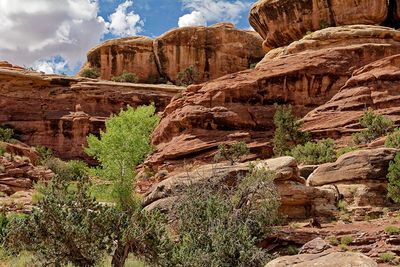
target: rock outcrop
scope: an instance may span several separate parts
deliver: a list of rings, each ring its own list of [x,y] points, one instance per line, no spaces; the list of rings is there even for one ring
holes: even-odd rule
[[[281,212],[291,218],[307,218],[311,216],[327,216],[331,215],[336,211],[335,202],[335,191],[331,189],[322,189],[306,186],[304,179],[300,177],[298,168],[295,159],[290,157],[285,157],[268,160],[252,162],[258,167],[262,167],[276,172],[275,184],[280,197],[281,206],[280,208]],[[249,162],[232,165],[225,163],[205,165],[191,171],[182,172],[171,176],[153,186],[144,196],[144,205],[148,209],[160,208],[169,210],[173,204],[185,190],[190,185],[200,185],[207,182],[211,179],[219,181],[218,179],[223,180],[236,179],[238,175],[246,175],[249,171]]]
[[[167,80],[176,84],[179,83],[179,73],[190,67],[193,67],[193,82],[198,83],[214,79],[224,75],[248,69],[251,65],[260,61],[265,54],[262,49],[262,40],[255,31],[238,30],[230,23],[221,23],[208,27],[186,27],[172,30],[153,40],[147,37],[131,37],[107,41],[89,51],[87,57],[87,62],[81,71],[87,68],[96,67],[100,70],[100,79],[110,80],[114,76],[120,75],[124,70],[136,74],[140,82],[149,83],[156,83]]]
[[[351,252],[338,252],[330,253],[325,252],[318,254],[302,254],[298,255],[281,257],[274,260],[268,263],[265,267],[308,267],[312,266],[327,267],[335,267],[339,266],[348,267],[378,267],[378,265],[375,261],[361,253]]]
[[[325,104],[312,111],[304,117],[304,129],[311,132],[316,136],[327,137],[333,137],[337,139],[348,136],[362,128],[359,123],[359,119],[363,114],[366,108],[370,107],[380,114],[386,115],[397,123],[400,123],[400,55],[394,55],[374,62],[360,69],[355,71],[353,76],[339,92],[329,101]]]
[[[153,135],[153,143],[158,147],[147,163],[157,167],[163,164],[179,164],[184,159],[209,160],[219,144],[240,140],[247,141],[255,157],[264,158],[271,156],[272,151],[269,142],[274,130],[273,119],[275,103],[291,104],[297,116],[303,116],[309,111],[325,103],[335,95],[351,76],[354,70],[384,57],[400,53],[400,32],[385,27],[360,25],[362,26],[348,26],[325,29],[312,34],[286,48],[274,50],[267,54],[254,70],[249,70],[228,75],[202,85],[191,86],[179,97],[174,98],[165,110],[160,124]]]
[[[82,147],[85,143],[86,137],[89,133],[97,134],[104,125],[104,121],[110,114],[119,112],[121,108],[127,105],[136,106],[154,103],[158,111],[162,111],[173,96],[182,91],[183,87],[164,85],[132,84],[125,83],[101,82],[94,80],[54,75],[49,75],[12,68],[6,67],[0,69],[0,125],[6,125],[15,129],[18,139],[31,146],[42,145],[53,149],[56,155],[64,159],[79,158],[84,158]]]
[[[359,1],[345,0],[316,0],[291,1],[283,0],[260,0],[252,6],[250,14],[250,24],[265,40],[263,45],[265,50],[285,46],[294,41],[299,40],[309,32],[316,31],[328,27],[359,24],[397,26],[400,20],[398,15],[399,9],[399,0],[363,0]]]

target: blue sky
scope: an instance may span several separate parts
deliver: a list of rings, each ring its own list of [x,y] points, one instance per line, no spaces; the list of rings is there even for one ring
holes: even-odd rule
[[[249,29],[248,16],[249,8],[255,0],[34,0],[0,0],[0,19],[3,25],[0,29],[0,60],[5,60],[17,65],[30,66],[48,73],[66,73],[72,75],[76,73],[85,59],[87,50],[107,39],[138,35],[156,37],[172,28],[199,25],[210,25],[224,21],[234,22],[238,28]]]

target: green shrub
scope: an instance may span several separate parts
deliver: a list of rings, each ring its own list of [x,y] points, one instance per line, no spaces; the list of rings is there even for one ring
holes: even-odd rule
[[[391,148],[400,148],[400,129],[398,128],[396,128],[392,133],[388,135],[386,140],[385,142],[385,146]]]
[[[296,246],[290,245],[287,247],[287,251],[288,255],[297,255],[299,252],[299,250]]]
[[[52,149],[48,148],[44,146],[39,145],[35,147],[35,151],[38,153],[39,157],[39,164],[45,164],[45,162],[53,156],[53,152]]]
[[[100,75],[99,71],[97,67],[91,67],[93,68],[88,68],[84,70],[81,74],[82,77],[90,78],[92,79],[96,79],[100,77]]]
[[[5,142],[11,142],[14,136],[14,130],[10,128],[2,127],[0,127],[0,141]]]
[[[377,114],[369,107],[364,113],[362,117],[359,121],[362,127],[366,128],[358,133],[353,134],[353,142],[356,144],[365,144],[370,142],[380,137],[384,136],[392,129],[394,122],[382,115]]]
[[[347,251],[348,249],[348,245],[344,244],[339,244],[339,246],[338,246],[341,252],[342,251]]]
[[[327,241],[330,245],[335,246],[339,245],[339,241],[336,236],[329,236],[327,237],[326,238]]]
[[[190,66],[185,69],[180,71],[178,74],[178,85],[184,86],[188,86],[195,83],[197,72],[194,66]]]
[[[135,74],[125,71],[124,70],[120,76],[113,76],[111,80],[115,82],[135,83],[139,82],[138,81],[138,77]]]
[[[392,252],[385,252],[383,253],[379,253],[379,259],[383,262],[391,262],[395,260],[396,258],[396,254]]]
[[[392,225],[388,226],[386,226],[384,230],[386,234],[393,235],[395,235],[400,234],[400,228]]]
[[[347,201],[341,200],[339,201],[338,201],[337,205],[338,209],[342,212],[347,212],[347,208],[348,204],[345,202]]]
[[[345,235],[347,236],[342,236],[340,240],[340,243],[343,245],[348,245],[352,243],[353,242],[353,238],[351,236]]]
[[[334,140],[330,139],[324,139],[317,142],[308,142],[303,145],[298,145],[292,150],[290,154],[300,163],[307,164],[321,164],[329,162],[332,162],[336,160],[336,153],[334,149],[335,144]]]
[[[2,156],[6,153],[6,149],[5,144],[4,146],[1,142],[0,144],[0,156]]]
[[[390,162],[387,176],[388,180],[388,196],[392,199],[397,203],[400,203],[400,153],[398,153],[392,162]]]
[[[329,22],[325,21],[326,20],[321,20],[319,24],[319,28],[320,30],[330,27],[330,26]]]
[[[300,131],[301,123],[297,120],[293,114],[291,105],[283,106],[275,105],[276,109],[276,112],[274,116],[275,132],[273,140],[274,148],[274,152],[276,156],[283,156],[288,154],[292,148],[299,144],[304,144],[309,138],[309,133],[305,133]]]
[[[252,63],[249,65],[249,69],[255,69],[255,67],[256,67],[258,63]]]
[[[223,144],[219,145],[218,147],[218,151],[214,158],[216,160],[214,161],[219,161],[223,159],[228,161],[233,165],[234,163],[239,161],[241,157],[250,153],[250,150],[245,142],[241,141],[242,142],[237,142],[233,144],[227,146]]]

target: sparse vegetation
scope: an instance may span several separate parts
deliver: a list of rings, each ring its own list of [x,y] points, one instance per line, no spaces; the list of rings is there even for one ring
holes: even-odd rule
[[[300,163],[307,164],[321,164],[329,162],[332,162],[336,160],[336,153],[334,149],[335,144],[334,140],[330,139],[324,139],[317,142],[308,142],[303,145],[298,145],[292,150],[290,154]]]
[[[52,149],[48,148],[44,146],[38,145],[40,146],[36,146],[35,149],[39,156],[39,163],[43,165],[45,164],[47,160],[48,160],[53,157],[53,153]]]
[[[359,121],[362,127],[366,128],[360,132],[354,134],[352,139],[355,144],[366,144],[380,137],[387,135],[394,125],[393,121],[389,119],[382,115],[377,114],[369,107],[364,113],[362,117]]]
[[[392,252],[385,252],[383,253],[379,253],[379,259],[383,262],[390,263],[388,262],[393,262],[396,258],[396,254],[395,254]]]
[[[326,239],[326,240],[330,245],[335,246],[339,245],[339,241],[336,236],[328,236]]]
[[[325,21],[326,20],[321,20],[319,24],[319,28],[320,30],[330,27],[330,26],[329,22]]]
[[[258,63],[252,63],[249,65],[249,69],[255,69],[255,67],[256,67]]]
[[[387,176],[388,180],[388,196],[392,199],[397,203],[400,203],[400,153],[398,153],[392,162],[390,162]]]
[[[288,155],[291,149],[293,149],[296,145],[303,144],[309,140],[309,134],[300,131],[301,123],[297,120],[293,114],[291,105],[284,106],[275,105],[276,109],[276,112],[274,116],[275,132],[273,140],[274,146],[274,152],[276,156],[281,156]]]
[[[392,235],[396,235],[400,234],[400,228],[392,225],[388,225],[390,226],[386,226],[384,230],[386,234]]]
[[[139,79],[138,78],[135,74],[125,71],[124,70],[120,76],[115,76],[111,78],[112,81],[117,82],[133,83],[137,83]]]
[[[398,128],[396,128],[393,132],[388,135],[387,138],[385,142],[385,146],[391,148],[400,148],[400,129]]]
[[[178,74],[178,85],[184,86],[188,86],[195,83],[197,72],[194,66],[190,66],[185,69],[180,71]]]
[[[91,67],[93,68],[88,68],[84,70],[81,74],[82,77],[90,78],[92,79],[96,79],[100,77],[100,73],[97,67]]]
[[[218,146],[218,151],[214,158],[216,162],[217,161],[224,160],[228,160],[232,166],[235,162],[238,162],[241,158],[243,156],[250,153],[250,150],[245,142],[241,141],[242,142],[237,142],[230,145],[226,145],[222,144]]]
[[[4,127],[0,127],[0,141],[3,142],[12,142],[14,135],[14,130],[10,128]]]
[[[288,255],[297,255],[299,252],[299,250],[296,246],[290,245],[287,247],[287,251]]]
[[[340,243],[343,245],[348,245],[352,243],[353,241],[353,237],[348,235],[344,235],[346,236],[342,236],[340,240]]]

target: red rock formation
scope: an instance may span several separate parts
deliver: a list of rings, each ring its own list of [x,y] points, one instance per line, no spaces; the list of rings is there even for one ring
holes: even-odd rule
[[[378,25],[382,24],[392,26],[399,22],[398,0],[363,0],[359,1],[345,0],[335,0],[331,1],[325,0],[309,0],[297,1],[275,0],[260,0],[251,7],[250,18],[250,23],[253,27],[265,40],[264,47],[266,50],[287,45],[294,41],[301,39],[307,32],[319,30],[324,27],[360,24]]]
[[[165,78],[174,83],[178,83],[178,73],[192,66],[194,70],[194,82],[197,83],[206,81],[249,68],[251,64],[256,63],[265,55],[261,48],[262,40],[256,32],[236,29],[232,23],[221,23],[208,27],[187,27],[172,30],[154,40],[146,37],[131,37],[107,41],[89,51],[87,62],[80,73],[86,68],[97,67],[100,71],[101,79],[110,80],[112,76],[119,76],[124,70],[136,74],[141,82],[154,83]]]
[[[85,79],[54,75],[46,75],[38,73],[5,68],[0,68],[0,124],[6,124],[14,128],[20,140],[32,146],[43,145],[52,148],[58,156],[67,159],[83,157],[82,147],[85,143],[86,137],[89,133],[97,133],[104,125],[104,121],[111,113],[115,113],[128,104],[134,106],[155,103],[158,111],[162,111],[172,97],[185,88],[165,85],[127,84],[123,83],[101,82]],[[74,111],[78,105],[78,112]]]
[[[389,55],[400,53],[400,32],[389,28],[373,26],[345,26],[318,31],[285,49],[278,49],[270,52],[262,62],[253,70],[249,70],[225,76],[211,82],[189,87],[180,98],[176,97],[167,107],[160,124],[153,135],[153,142],[158,148],[147,163],[158,166],[164,163],[169,164],[179,163],[184,159],[202,159],[211,155],[219,144],[239,140],[243,140],[249,143],[257,157],[271,157],[271,147],[268,143],[273,132],[274,103],[291,103],[297,115],[302,116],[312,109],[322,105],[334,96],[350,77],[354,70],[376,60]]]

